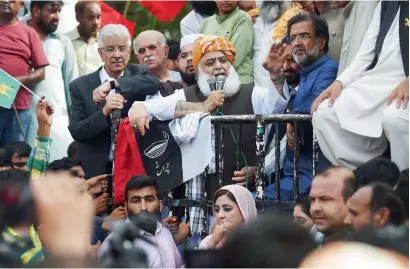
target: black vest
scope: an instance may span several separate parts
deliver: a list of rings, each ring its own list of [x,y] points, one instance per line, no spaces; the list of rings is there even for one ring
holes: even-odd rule
[[[378,61],[378,58],[382,49],[385,38],[393,22],[399,8],[400,6],[399,25],[399,29],[400,47],[402,58],[403,63],[404,71],[408,78],[409,72],[409,26],[406,26],[406,18],[408,21],[409,15],[409,1],[382,1],[381,5],[380,28],[378,36],[376,40],[375,49],[375,56],[372,62],[368,68],[369,71],[374,68]]]
[[[224,115],[235,115],[254,114],[252,102],[252,97],[253,85],[241,85],[241,87],[237,94],[229,98],[225,98],[224,105],[220,110]],[[229,127],[231,127],[236,140],[237,136],[237,127],[234,125],[230,125],[224,128],[224,150],[223,154],[224,158],[223,177],[224,181],[224,185],[233,184],[232,178],[233,176],[233,172],[238,170],[237,166],[236,153],[237,146],[235,144]],[[251,124],[244,124],[240,126],[241,134],[241,149],[245,156],[248,166],[254,166],[256,163],[256,123]],[[187,102],[202,102],[206,100],[206,98],[202,93],[197,85],[194,85],[184,89]],[[218,175],[211,175],[207,181],[207,186],[208,194],[212,195],[218,188]],[[218,156],[218,146],[219,128],[215,128],[215,142],[216,156]],[[245,166],[242,158],[240,155],[239,164],[239,170]],[[218,161],[216,158],[216,162],[218,165]]]

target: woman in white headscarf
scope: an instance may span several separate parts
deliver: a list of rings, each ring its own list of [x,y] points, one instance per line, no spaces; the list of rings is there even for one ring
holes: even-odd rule
[[[240,225],[249,221],[257,217],[257,211],[255,201],[250,191],[239,185],[227,185],[215,192],[213,199],[213,214],[216,220],[216,225],[213,233],[209,235],[201,241],[199,248],[207,248],[209,249],[221,247],[226,237],[226,234],[233,230]]]

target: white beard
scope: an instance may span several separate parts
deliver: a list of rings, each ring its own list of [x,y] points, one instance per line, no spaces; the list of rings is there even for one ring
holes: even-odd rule
[[[260,15],[263,20],[263,21],[272,22],[277,21],[282,14],[283,13],[290,7],[291,3],[290,1],[276,1],[264,0],[266,1],[262,1],[262,4],[260,10]]]
[[[223,88],[225,97],[228,98],[235,95],[239,90],[241,85],[241,83],[239,79],[239,77],[233,66],[231,65],[230,67],[229,74],[226,78],[225,84],[224,84]],[[198,64],[198,78],[197,83],[202,94],[207,97],[210,95],[211,91],[208,81],[211,77],[211,76],[206,73],[202,71],[201,67]]]

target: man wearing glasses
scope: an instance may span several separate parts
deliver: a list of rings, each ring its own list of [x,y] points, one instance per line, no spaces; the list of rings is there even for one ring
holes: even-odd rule
[[[103,67],[92,73],[79,78],[70,84],[70,93],[72,101],[69,129],[72,136],[79,144],[77,157],[81,162],[86,175],[90,177],[105,174],[111,174],[113,155],[111,145],[111,113],[115,110],[127,110],[126,101],[120,92],[131,92],[137,95],[143,101],[147,95],[155,94],[159,88],[159,80],[148,72],[143,65],[128,64],[131,50],[131,37],[126,27],[122,25],[108,24],[101,29],[98,36],[99,54],[104,63]],[[95,104],[93,100],[93,94],[97,96],[102,102]]]

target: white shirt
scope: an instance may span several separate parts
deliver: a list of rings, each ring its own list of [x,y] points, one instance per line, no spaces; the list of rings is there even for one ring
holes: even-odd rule
[[[66,34],[70,39],[74,47],[76,53],[79,75],[82,76],[86,75],[96,71],[100,67],[104,64],[103,63],[99,55],[98,50],[99,46],[98,45],[97,38],[91,38],[88,43],[82,39],[78,31],[77,27],[71,31]]]
[[[254,85],[267,88],[272,88],[273,84],[270,78],[269,73],[262,65],[263,61],[265,60],[268,55],[269,49],[272,44],[272,40],[273,32],[278,21],[270,22],[264,22],[261,17],[258,17],[254,26],[254,34],[253,55],[252,59],[253,65],[253,69]]]
[[[140,234],[153,244],[150,244],[144,241],[138,239],[134,241],[134,245],[141,248],[147,255],[148,265],[149,268],[180,268],[184,266],[182,259],[178,250],[175,244],[174,239],[171,233],[167,228],[163,227],[161,223],[157,222],[157,229],[155,233],[155,236],[139,229]],[[112,235],[111,233],[104,241],[101,246],[98,250],[97,254],[98,260],[109,250],[110,246],[109,247],[110,242],[109,241]]]
[[[193,10],[190,12],[181,20],[180,25],[181,32],[182,36],[184,36],[190,34],[200,34],[200,31],[202,24],[206,17],[203,16],[197,13]]]
[[[106,73],[105,67],[102,67],[100,70],[99,75],[101,83],[102,84],[111,78],[107,72]],[[113,159],[113,150],[112,145],[111,143],[109,155],[109,160],[112,161]],[[115,93],[115,89],[111,89],[113,90],[110,90],[109,95]],[[124,74],[124,70],[120,76],[121,78]]]

